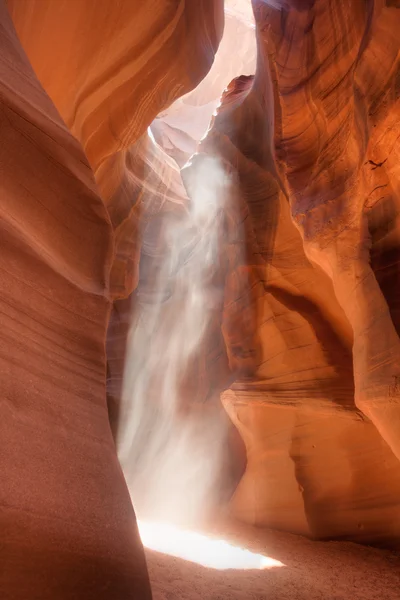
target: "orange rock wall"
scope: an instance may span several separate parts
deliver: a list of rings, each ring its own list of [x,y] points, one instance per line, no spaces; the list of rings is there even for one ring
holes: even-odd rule
[[[399,10],[382,2],[353,3],[348,1],[283,2],[280,8],[254,0],[258,47],[258,64],[254,82],[233,81],[202,151],[223,156],[237,169],[246,227],[246,264],[237,264],[234,273],[245,273],[250,283],[249,297],[225,311],[225,337],[231,361],[243,374],[223,396],[223,402],[246,443],[248,465],[231,504],[236,515],[249,522],[283,528],[325,538],[337,537],[376,543],[398,543],[400,531],[400,425],[398,309],[398,278],[400,253],[398,228],[399,76]]]
[[[0,86],[2,105],[2,147],[0,152],[1,268],[2,273],[0,346],[1,408],[0,460],[2,473],[1,500],[0,590],[2,598],[86,598],[151,598],[151,592],[142,548],[128,491],[119,465],[109,419],[113,406],[111,396],[107,412],[106,379],[112,370],[112,360],[106,364],[107,327],[118,321],[118,307],[110,300],[127,296],[134,286],[139,255],[137,221],[141,211],[141,186],[147,169],[141,153],[147,142],[146,128],[157,113],[180,94],[193,88],[210,68],[223,28],[222,3],[206,0],[187,10],[184,3],[159,2],[149,11],[148,2],[110,4],[79,0],[75,2],[0,2]],[[176,63],[168,58],[186,47],[183,60]]]
[[[55,587],[73,570],[86,598],[109,597],[102,587],[90,584],[88,576],[101,563],[101,574],[124,598],[134,597],[139,585],[149,595],[142,551],[134,534],[134,516],[118,465],[107,418],[105,381],[107,377],[109,418],[116,433],[126,339],[131,320],[131,294],[151,292],[163,219],[178,218],[191,194],[181,183],[205,153],[222,159],[237,183],[226,217],[226,237],[220,277],[226,301],[213,318],[198,357],[183,380],[196,391],[196,402],[215,402],[218,395],[246,447],[247,466],[243,475],[241,442],[232,435],[230,449],[237,486],[230,505],[233,515],[252,524],[271,526],[321,538],[345,538],[368,543],[398,544],[400,539],[399,272],[399,84],[400,12],[393,3],[380,0],[275,0],[269,4],[253,0],[258,50],[256,76],[236,79],[230,85],[210,131],[183,174],[145,132],[153,118],[179,96],[195,87],[211,66],[223,30],[222,2],[207,0],[147,3],[143,0],[113,4],[91,0],[8,0],[7,5],[23,47],[41,84],[36,80],[2,6],[2,94],[6,108],[3,121],[8,151],[0,153],[5,175],[1,196],[4,287],[2,327],[3,427],[7,450],[3,468],[6,479],[3,516],[8,567],[0,588],[45,590],[51,598],[62,592],[49,586],[50,565]],[[87,558],[77,567],[69,558],[78,549]],[[34,558],[22,540],[38,539]],[[48,558],[59,547],[65,548],[55,566]],[[78,539],[72,539],[70,523],[79,521]],[[144,248],[140,233],[148,226]],[[68,524],[56,528],[61,514]]]
[[[0,454],[1,482],[0,499],[0,594],[3,599],[106,598],[151,598],[144,557],[127,488],[117,458],[107,416],[105,381],[105,339],[110,309],[109,294],[109,275],[113,252],[112,227],[106,210],[98,194],[92,172],[80,146],[67,129],[33,72],[19,42],[3,2],[0,6],[1,187],[0,192],[0,261],[1,283],[0,308],[0,377],[1,383]]]

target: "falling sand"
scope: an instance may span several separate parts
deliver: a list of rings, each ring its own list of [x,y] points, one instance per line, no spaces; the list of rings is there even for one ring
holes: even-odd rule
[[[146,274],[147,288],[140,280],[135,297],[131,327],[128,340],[118,447],[119,455],[138,516],[166,522],[186,522],[199,523],[211,505],[217,501],[214,497],[226,439],[226,421],[219,416],[223,411],[220,405],[204,411],[194,397],[196,391],[190,394],[182,394],[182,381],[188,374],[216,312],[222,309],[223,287],[217,283],[222,252],[220,245],[223,228],[225,203],[230,196],[229,191],[230,180],[218,160],[207,157],[186,173],[186,184],[190,191],[190,200],[178,219],[165,220],[162,229],[163,244],[156,248],[154,260]],[[152,228],[143,232],[143,245],[152,248]]]

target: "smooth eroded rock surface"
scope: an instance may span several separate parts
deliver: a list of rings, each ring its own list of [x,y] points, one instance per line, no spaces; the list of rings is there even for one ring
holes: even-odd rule
[[[183,173],[191,174],[206,155],[221,160],[236,182],[227,211],[228,229],[224,250],[225,302],[219,318],[234,383],[221,399],[246,445],[247,469],[231,501],[234,515],[255,525],[268,525],[321,538],[347,538],[364,542],[398,544],[400,529],[400,426],[398,310],[399,237],[398,233],[399,67],[399,11],[394,5],[371,1],[362,5],[340,0],[270,3],[253,0],[259,53],[255,77],[242,76],[231,81],[207,136]]]
[[[308,3],[283,2],[280,8],[254,0],[259,58],[255,78],[245,94],[241,80],[233,82],[203,150],[221,154],[238,169],[240,195],[246,211],[246,261],[242,267],[251,285],[247,304],[228,317],[227,346],[235,344],[234,362],[246,372],[223,396],[223,402],[246,442],[248,466],[232,502],[235,514],[255,524],[268,524],[321,537],[348,537],[359,541],[399,543],[400,427],[398,304],[399,240],[398,236],[399,66],[399,10],[382,2],[356,3],[330,0]],[[235,327],[238,318],[243,321],[248,333],[246,345]],[[254,316],[243,320],[243,312]]]
[[[179,276],[190,271],[191,251],[181,252],[160,299],[157,277],[171,246],[164,231],[172,222],[178,232],[197,192],[190,183],[211,157],[229,177],[228,200],[221,201],[218,260],[210,278],[209,319],[200,345],[180,373],[176,403],[183,428],[186,415],[218,413],[220,398],[233,426],[226,446],[225,485],[235,487],[230,503],[232,515],[250,524],[279,528],[321,539],[348,539],[365,543],[399,545],[400,532],[399,153],[400,125],[399,84],[400,11],[394,2],[379,0],[253,0],[255,32],[246,2],[227,2],[226,35],[213,63],[223,29],[222,2],[207,0],[192,2],[123,2],[8,0],[8,7],[22,45],[46,94],[34,77],[3,8],[1,81],[3,110],[1,255],[3,278],[2,352],[4,453],[5,556],[10,566],[1,576],[9,587],[39,585],[53,598],[76,557],[70,549],[82,548],[77,576],[86,598],[107,598],[107,584],[126,598],[147,581],[132,511],[111,438],[105,396],[107,377],[108,413],[115,436],[122,429],[120,407],[127,340],[143,327],[155,349],[177,330],[183,311]],[[161,372],[150,382],[148,399],[157,406],[168,356],[161,354]],[[52,570],[58,574],[49,584],[49,548],[63,548]],[[138,371],[152,360],[150,343],[133,366]],[[151,313],[157,305],[161,326],[152,337]],[[97,569],[104,577],[97,589],[87,574]],[[250,42],[254,32],[257,44],[257,62]],[[37,539],[35,555],[25,541]],[[66,599],[78,588],[67,587]]]
[[[5,600],[106,599],[151,598],[145,560],[128,491],[118,461],[108,419],[105,380],[106,366],[105,343],[110,307],[108,297],[109,275],[113,253],[112,228],[108,214],[98,194],[91,170],[80,146],[69,132],[35,76],[20,45],[5,6],[0,2],[0,63],[1,131],[0,248],[1,297],[0,302],[0,378],[1,382],[0,419],[0,596]]]

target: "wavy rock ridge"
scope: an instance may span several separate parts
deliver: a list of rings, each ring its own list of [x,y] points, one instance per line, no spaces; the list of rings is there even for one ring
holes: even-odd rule
[[[110,589],[118,597],[151,597],[144,557],[127,488],[117,458],[109,425],[105,397],[105,358],[104,343],[110,310],[109,293],[109,273],[113,255],[112,227],[106,210],[98,194],[93,175],[80,145],[71,135],[35,76],[21,47],[4,4],[0,2],[0,71],[2,148],[1,153],[1,333],[0,337],[1,409],[1,446],[0,459],[2,478],[0,497],[1,558],[0,589],[2,598],[38,598],[107,597]]]
[[[245,260],[238,255],[228,270],[227,296],[233,300],[225,306],[222,323],[231,369],[242,374],[221,398],[245,442],[248,466],[232,500],[235,515],[257,525],[271,525],[321,538],[342,537],[368,542],[398,543],[400,522],[399,485],[398,322],[398,176],[397,172],[399,95],[398,90],[399,52],[398,26],[400,13],[395,7],[372,2],[357,6],[349,2],[283,3],[272,8],[256,0],[253,4],[257,29],[258,61],[255,79],[239,77],[229,86],[208,137],[198,151],[223,157],[238,174],[238,188],[245,227]],[[239,278],[248,280],[238,288],[249,292],[235,295]]]

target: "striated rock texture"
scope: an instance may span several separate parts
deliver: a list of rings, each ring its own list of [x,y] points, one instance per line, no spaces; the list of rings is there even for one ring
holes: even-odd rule
[[[141,227],[146,221],[146,213],[153,214],[166,195],[176,196],[171,183],[171,163],[163,164],[164,156],[152,159],[152,152],[158,154],[145,130],[161,110],[182,94],[191,90],[200,82],[211,66],[223,29],[223,0],[202,0],[196,3],[157,1],[150,10],[146,0],[134,3],[124,2],[112,7],[105,1],[100,11],[98,2],[73,0],[73,12],[69,1],[55,3],[38,0],[9,1],[8,6],[21,41],[40,80],[72,132],[81,142],[91,163],[100,191],[108,210],[115,233],[115,254],[111,272],[110,293],[116,300],[112,309],[109,333],[109,401],[113,416],[116,410],[114,399],[119,393],[123,369],[124,349],[130,316],[130,302],[123,301],[137,285]],[[168,57],[185,56],[183,61],[173,61]],[[36,33],[42,31],[39,45]],[[50,59],[47,51],[50,46],[52,50]]]
[[[126,338],[131,316],[129,296],[138,283],[142,231],[150,215],[156,214],[170,196],[181,204],[183,200],[173,187],[182,187],[178,170],[152,142],[147,133],[147,129],[155,117],[179,96],[191,91],[207,73],[211,66],[222,35],[224,21],[223,0],[200,0],[195,3],[180,1],[158,0],[150,5],[147,0],[131,2],[125,0],[113,6],[106,0],[100,3],[93,0],[65,0],[55,3],[50,0],[8,0],[8,7],[21,42],[38,77],[69,128],[82,144],[93,170],[101,196],[107,208],[114,231],[114,257],[111,268],[110,295],[115,300],[111,312],[107,343],[108,400],[112,425],[115,432],[124,363]]]
[[[1,380],[0,461],[2,477],[0,496],[0,596],[5,599],[122,599],[151,597],[145,561],[127,488],[118,460],[109,422],[114,425],[112,392],[107,412],[106,375],[117,388],[122,351],[113,364],[113,346],[118,350],[120,316],[126,298],[136,284],[140,245],[136,226],[141,213],[142,188],[148,166],[143,158],[148,142],[146,130],[157,113],[181,94],[192,89],[209,70],[222,33],[223,22],[222,3],[205,0],[194,5],[161,1],[150,10],[147,2],[109,4],[90,1],[55,2],[0,2],[0,84],[2,108],[1,191],[1,293],[0,376]],[[160,184],[173,196],[171,176],[163,183],[162,168],[154,165]],[[168,58],[184,51],[184,59],[176,64]],[[110,361],[105,357],[111,340]]]
[[[199,0],[195,2],[160,0],[137,0],[133,3],[125,0],[112,5],[106,0],[61,0],[55,3],[50,0],[8,0],[9,9],[21,42],[38,77],[72,133],[80,140],[95,174],[102,196],[108,200],[120,186],[126,158],[125,151],[141,137],[157,114],[181,95],[190,91],[201,81],[211,67],[223,31],[223,0]]]
[[[398,292],[399,254],[399,86],[400,12],[393,3],[334,0],[265,3],[253,1],[257,26],[258,62],[254,80],[240,78],[233,82],[201,151],[221,155],[238,171],[240,196],[246,230],[246,259],[232,264],[230,277],[245,277],[249,280],[248,296],[225,306],[223,328],[231,366],[243,373],[223,396],[223,402],[246,443],[248,466],[233,499],[233,511],[241,518],[260,525],[271,525],[324,538],[345,536],[358,541],[398,543],[400,534],[400,485],[399,296]]]
[[[21,46],[2,3],[0,28],[3,149],[0,156],[2,174],[1,207],[2,314],[0,335],[2,396],[1,443],[2,489],[0,589],[8,598],[69,598],[150,597],[146,570],[128,494],[117,460],[109,425],[117,432],[128,328],[134,332],[139,304],[157,302],[152,285],[164,250],[163,223],[180,219],[191,202],[190,175],[210,155],[223,164],[233,183],[221,233],[223,248],[214,286],[223,292],[223,301],[216,305],[201,346],[182,377],[181,407],[200,414],[221,401],[232,422],[227,469],[236,489],[230,504],[234,516],[253,524],[271,526],[320,538],[345,538],[368,543],[400,544],[399,173],[399,88],[400,12],[395,2],[379,0],[253,0],[257,42],[257,64],[253,77],[249,32],[233,19],[248,14],[245,2],[233,2],[227,31],[242,31],[246,55],[223,97],[210,129],[191,161],[180,171],[198,141],[225,78],[212,70],[208,84],[169,107],[176,99],[194,89],[211,67],[223,29],[222,1],[171,2],[166,0],[110,3],[105,0],[7,0]],[[236,57],[226,44],[217,65]],[[172,323],[180,318],[166,307],[165,314]],[[225,67],[233,77],[238,64]]]
[[[348,538],[362,542],[398,545],[400,537],[400,500],[399,293],[398,163],[399,144],[399,11],[395,3],[322,0],[311,2],[264,2],[253,0],[259,53],[255,77],[239,76],[228,87],[208,135],[182,173],[185,181],[207,155],[222,159],[228,172],[236,174],[237,185],[227,216],[226,246],[221,267],[225,274],[225,301],[219,319],[234,385],[224,375],[218,385],[230,386],[221,399],[246,445],[247,467],[230,504],[233,512],[239,518],[258,525],[268,525],[321,538]],[[216,343],[208,342],[202,351],[209,358]],[[159,140],[172,156],[171,137]],[[180,130],[187,131],[185,114]],[[217,339],[217,327],[208,339]]]
[[[0,455],[1,484],[0,495],[0,596],[5,599],[124,598],[151,598],[144,556],[129,495],[117,458],[108,420],[105,393],[105,339],[110,309],[109,294],[109,275],[113,254],[112,228],[108,214],[98,194],[91,170],[80,146],[67,129],[34,74],[19,43],[5,6],[0,2],[0,77],[2,145],[0,155],[1,184],[0,199],[0,260],[1,282],[0,311],[0,378],[1,382]]]

